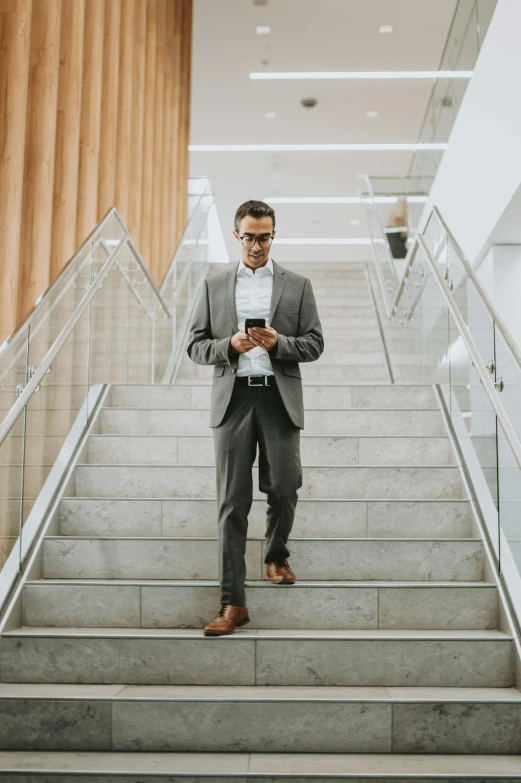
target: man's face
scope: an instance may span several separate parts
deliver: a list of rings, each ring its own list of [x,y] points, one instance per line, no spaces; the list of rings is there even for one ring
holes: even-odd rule
[[[259,239],[268,238],[276,233],[273,228],[272,217],[267,217],[257,218],[247,215],[240,222],[239,232],[233,231],[233,234],[238,242],[241,249],[241,255],[243,263],[254,270],[265,265],[269,258],[271,247],[263,248],[259,245]],[[258,238],[253,247],[245,247],[241,242],[240,237],[245,237]]]

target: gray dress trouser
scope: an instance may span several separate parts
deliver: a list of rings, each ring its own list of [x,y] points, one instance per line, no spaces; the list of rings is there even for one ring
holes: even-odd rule
[[[271,386],[248,387],[235,383],[230,401],[221,424],[213,429],[216,470],[218,517],[218,556],[222,603],[242,606],[246,604],[244,584],[246,574],[245,555],[249,512],[251,508],[253,488],[252,468],[259,445],[259,490],[267,494],[267,521],[264,563],[286,558],[290,555],[286,544],[292,527],[298,496],[297,491],[302,485],[302,472],[300,456],[300,428],[293,424],[286,411],[273,375],[269,377]]]

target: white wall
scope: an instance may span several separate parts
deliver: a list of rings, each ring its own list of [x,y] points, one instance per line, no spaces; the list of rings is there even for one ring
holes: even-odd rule
[[[521,182],[521,0],[499,0],[476,65],[474,74],[467,89],[434,183],[422,220],[423,225],[433,203],[438,207],[469,260],[474,262]]]
[[[521,245],[493,245],[490,249],[477,270],[477,275],[495,307],[502,317],[517,343],[521,346],[521,310],[519,300],[519,295],[521,291]]]

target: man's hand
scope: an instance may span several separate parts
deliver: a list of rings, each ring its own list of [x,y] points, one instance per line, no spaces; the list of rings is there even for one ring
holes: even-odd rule
[[[256,345],[250,338],[250,336],[243,331],[239,331],[231,337],[231,342],[232,346],[235,352],[240,353],[244,353],[249,351],[253,349]]]
[[[259,327],[250,327],[248,331],[251,340],[254,345],[263,348],[268,351],[275,346],[278,340],[278,333],[271,327],[267,327],[263,328]]]

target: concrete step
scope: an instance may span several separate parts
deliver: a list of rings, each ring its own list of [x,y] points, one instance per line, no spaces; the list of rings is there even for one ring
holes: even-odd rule
[[[314,467],[303,465],[303,485],[298,491],[299,497],[307,498],[374,499],[425,499],[444,498],[448,499],[465,497],[458,467],[451,466],[422,467],[370,466],[355,465]],[[74,471],[75,495],[86,497],[209,497],[215,494],[215,466],[150,465],[140,466],[79,464]],[[253,497],[258,498],[265,496],[258,488],[258,468],[253,466]]]
[[[306,408],[390,408],[411,409],[438,408],[432,385],[413,386],[409,385],[330,385],[318,383],[303,385],[304,403]],[[159,384],[151,385],[116,384],[111,386],[105,407],[118,408],[209,408],[211,392],[207,384]]]
[[[380,342],[373,345],[368,351],[360,352],[346,350],[340,353],[336,353],[326,347],[319,359],[312,363],[312,367],[332,366],[341,366],[348,367],[385,366],[385,357],[382,349],[382,345]]]
[[[292,566],[299,580],[383,580],[480,581],[483,577],[482,541],[478,539],[437,539],[304,538],[289,540]],[[43,542],[43,577],[47,579],[74,578],[105,579],[218,579],[218,549],[217,538],[120,537],[106,538],[49,536]],[[264,540],[249,538],[246,548],[246,575],[249,580],[266,580]]]
[[[59,685],[6,683],[0,686],[0,745],[4,750],[133,751],[222,752],[263,752],[268,746],[271,753],[362,753],[519,754],[521,750],[521,692],[513,688],[414,688],[291,686],[205,686]]]
[[[445,436],[441,412],[435,409],[415,410],[384,408],[380,409],[348,408],[341,407],[336,409],[330,408],[314,409],[309,407],[305,411],[305,428],[303,432],[307,435],[360,437],[369,436]],[[212,434],[209,428],[210,408],[186,409],[172,409],[106,408],[101,411],[99,419],[99,434],[113,434],[136,435],[203,435]]]
[[[497,628],[498,619],[498,593],[495,584],[480,582],[330,582],[306,582],[302,580],[291,586],[276,586],[266,581],[246,582],[246,602],[251,622],[248,628],[289,630],[420,629],[472,630]],[[215,616],[220,601],[218,581],[132,580],[45,579],[26,582],[23,594],[23,624],[27,626],[150,628],[201,628]]]
[[[332,436],[324,437],[303,434],[300,443],[301,460],[304,464],[325,465],[390,464],[427,466],[456,464],[449,439],[445,437],[406,437],[402,436],[355,438],[347,436]],[[199,436],[139,435],[93,435],[88,439],[86,461],[92,463],[151,465],[156,464],[215,464],[213,434]]]
[[[339,783],[358,783],[362,781],[379,781],[383,783],[418,783],[424,780],[426,771],[440,783],[461,783],[462,779],[488,783],[521,780],[521,757],[513,755],[467,755],[376,753],[321,754],[297,753],[203,753],[89,752],[47,751],[0,751],[0,783],[106,783],[119,778],[125,783],[166,783],[178,775],[180,781],[203,783],[218,780],[228,783],[264,783],[268,774],[270,783],[304,783],[329,781]]]
[[[94,628],[76,629],[30,628],[24,627],[3,634],[1,640],[1,666],[3,682],[163,685],[355,686],[436,687],[509,687],[513,685],[513,646],[511,637],[498,631],[316,631],[239,630],[230,638],[213,644],[199,631],[184,630],[102,629]]]
[[[312,382],[321,381],[325,383],[330,383],[339,382],[344,384],[360,382],[365,384],[369,381],[380,381],[387,384],[390,378],[387,366],[383,363],[376,365],[358,365],[346,366],[330,364],[321,364],[317,366],[316,362],[301,365],[301,371],[303,382]]]
[[[471,533],[469,501],[465,499],[400,501],[396,500],[357,500],[299,499],[292,531],[294,537],[315,537],[319,534],[326,537],[453,538],[468,538]],[[205,499],[171,499],[63,498],[60,503],[60,533],[66,536],[190,536],[211,537],[216,534],[217,506],[216,497]],[[261,539],[266,532],[266,500],[254,500],[249,515],[249,535]]]

